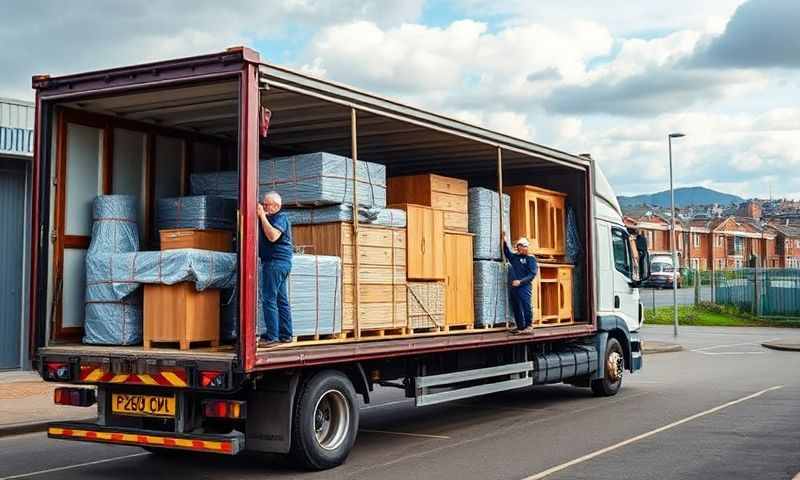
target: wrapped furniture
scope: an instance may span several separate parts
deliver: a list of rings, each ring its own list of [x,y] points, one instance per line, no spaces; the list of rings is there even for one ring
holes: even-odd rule
[[[281,209],[289,218],[292,225],[298,225],[319,224],[335,222],[353,222],[353,208],[349,203],[329,206],[313,208],[287,208]],[[358,211],[359,222],[363,224],[401,228],[406,226],[406,212],[399,209],[376,208],[368,209],[361,206]]]
[[[259,163],[259,197],[269,191],[274,190],[281,194],[284,207],[297,206],[315,206],[345,203],[352,203],[353,193],[353,169],[352,160],[346,157],[323,152],[268,159],[262,159]],[[361,161],[357,161],[356,177],[358,200],[359,205],[369,208],[386,208],[386,174],[384,165]],[[216,172],[214,173],[192,174],[190,178],[192,195],[211,195],[237,199],[239,182],[237,172]]]
[[[169,229],[225,230],[234,230],[236,225],[236,201],[229,198],[202,195],[198,196],[189,196],[158,199],[156,217],[158,230]]]
[[[474,294],[475,308],[475,326],[487,328],[497,326],[506,326],[506,322],[514,322],[509,308],[507,275],[508,269],[507,263],[485,260],[478,260],[473,262],[475,282]]]
[[[499,227],[499,197],[497,192],[480,187],[469,188],[468,195],[469,232],[474,234],[474,259],[498,260],[502,258]],[[510,219],[510,212],[511,200],[509,195],[503,193],[503,229],[511,236]],[[516,240],[508,237],[507,241],[512,242]]]
[[[107,195],[97,197],[93,204],[93,215],[92,238],[85,260],[86,272],[85,317],[83,342],[89,344],[122,345],[131,345],[140,343],[142,339],[142,319],[141,296],[138,292],[134,293],[136,287],[119,289],[117,284],[113,283],[114,273],[110,266],[117,255],[126,255],[139,249],[139,240],[136,222],[137,214],[137,200],[134,196],[120,195]]]

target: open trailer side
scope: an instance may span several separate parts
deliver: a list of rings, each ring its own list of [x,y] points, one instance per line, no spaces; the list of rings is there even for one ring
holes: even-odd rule
[[[307,467],[328,468],[344,461],[355,439],[358,422],[357,393],[368,403],[373,386],[398,387],[421,406],[530,385],[566,381],[612,396],[620,388],[623,369],[634,371],[642,365],[637,325],[597,310],[597,276],[594,168],[592,160],[506,136],[344,86],[264,63],[255,51],[237,47],[222,53],[61,77],[35,76],[37,122],[32,219],[38,232],[32,243],[31,326],[34,361],[45,380],[97,386],[97,394],[69,388],[56,396],[63,404],[98,405],[99,421],[89,424],[55,424],[49,431],[54,438],[140,445],[150,449],[183,448],[234,454],[244,449],[295,454]],[[573,201],[579,237],[583,245],[580,316],[562,325],[539,325],[534,336],[513,336],[506,327],[420,333],[406,330],[387,335],[363,335],[359,320],[359,269],[356,261],[352,334],[259,350],[256,343],[258,235],[255,207],[259,196],[259,158],[319,151],[349,157],[354,173],[360,160],[384,164],[389,176],[431,173],[468,179],[470,183],[503,192],[507,185],[533,184],[563,192]],[[142,167],[132,188],[141,194],[141,234],[146,246],[155,244],[154,203],[161,195],[187,193],[190,173],[225,170],[238,172],[236,236],[239,332],[233,343],[204,350],[145,349],[138,345],[104,346],[81,344],[79,314],[66,323],[70,308],[65,293],[69,273],[64,256],[80,259],[89,242],[86,230],[70,231],[69,176],[72,158],[86,158],[70,148],[83,143],[70,137],[70,131],[87,133],[99,173],[92,173],[90,195],[114,193],[128,173],[121,159],[130,157]],[[124,402],[156,404],[132,416]],[[162,173],[172,155],[181,158],[169,176]],[[134,148],[119,147],[122,138],[132,138]],[[352,205],[359,205],[353,175]],[[359,218],[354,214],[353,230],[358,240]],[[602,262],[614,258],[614,252],[603,252]],[[353,244],[356,260],[360,244]]]

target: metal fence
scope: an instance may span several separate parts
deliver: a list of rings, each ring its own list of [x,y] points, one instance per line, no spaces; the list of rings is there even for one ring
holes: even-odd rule
[[[720,305],[727,305],[760,317],[800,317],[800,269],[769,269],[746,268],[714,272],[711,282],[711,301]]]

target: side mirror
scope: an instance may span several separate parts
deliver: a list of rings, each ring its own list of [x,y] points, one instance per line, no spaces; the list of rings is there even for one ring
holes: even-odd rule
[[[651,274],[649,253],[646,238],[640,235],[636,236],[636,245],[639,255],[639,271],[640,275],[639,282],[643,282],[649,278]]]

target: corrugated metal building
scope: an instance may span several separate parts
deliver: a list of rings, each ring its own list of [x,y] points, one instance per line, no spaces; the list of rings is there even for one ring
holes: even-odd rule
[[[29,212],[30,206],[31,166],[33,151],[34,106],[32,102],[0,98],[0,309],[0,371],[29,368],[27,347],[28,275],[30,232]]]

